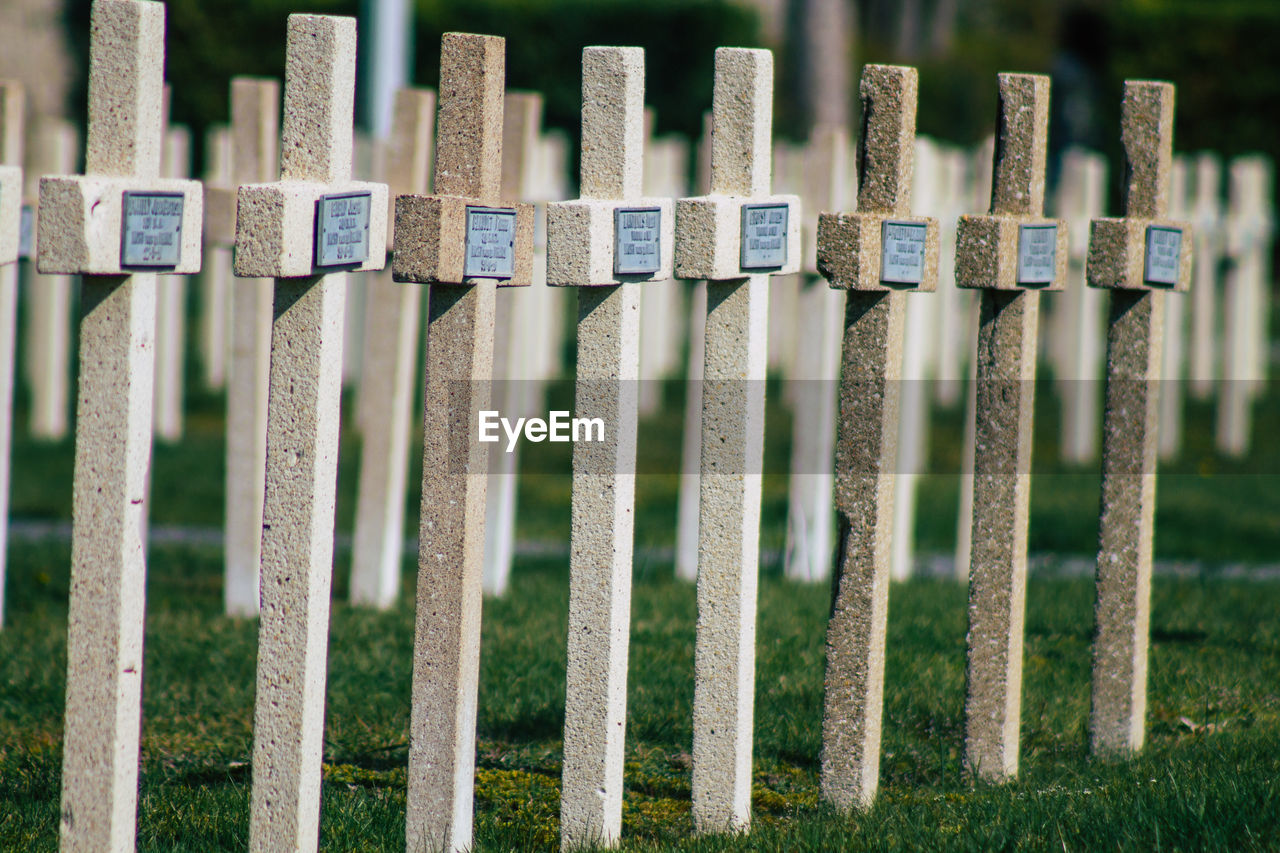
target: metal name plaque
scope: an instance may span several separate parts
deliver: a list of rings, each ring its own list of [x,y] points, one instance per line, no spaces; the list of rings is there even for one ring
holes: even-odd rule
[[[741,207],[740,258],[741,270],[778,269],[787,263],[787,242],[789,207],[785,204],[748,204]]]
[[[122,198],[123,214],[121,267],[176,267],[180,260],[184,197],[182,193],[125,191]]]
[[[485,278],[508,279],[514,276],[515,255],[514,245],[517,215],[514,209],[475,207],[467,206],[466,214],[464,278]]]
[[[886,220],[882,225],[882,237],[880,282],[919,285],[923,281],[928,225],[923,223]]]
[[[30,259],[34,254],[34,209],[32,205],[23,205],[21,209],[20,220],[19,245],[19,257],[23,259]]]
[[[1017,284],[1049,284],[1053,283],[1056,267],[1057,225],[1025,225],[1020,227],[1018,246]]]
[[[371,206],[371,192],[361,192],[324,195],[317,200],[315,247],[315,267],[355,266],[364,263],[369,258],[369,237]]]
[[[1144,269],[1144,280],[1150,283],[1168,285],[1176,285],[1179,279],[1180,265],[1180,255],[1183,235],[1181,229],[1158,226],[1148,226],[1146,234],[1146,247]]]
[[[614,275],[649,274],[657,272],[660,267],[660,238],[661,212],[659,208],[617,208],[614,212],[615,238]]]

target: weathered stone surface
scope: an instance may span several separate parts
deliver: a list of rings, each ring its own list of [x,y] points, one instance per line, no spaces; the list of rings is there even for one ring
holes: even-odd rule
[[[501,178],[505,43],[502,38],[451,33],[443,36],[437,124],[435,190],[440,197],[401,196],[397,199],[395,280],[429,282],[423,476],[405,845],[409,851],[464,850],[471,847],[485,509],[489,447],[477,441],[478,411],[489,408],[493,370],[495,287],[494,279],[445,281],[433,259],[429,264],[420,257],[401,266],[404,256],[417,256],[429,242],[433,258],[456,254],[460,273],[464,239],[462,229],[466,203],[496,206]],[[517,210],[515,261],[517,271],[531,268],[531,206],[502,205]],[[437,228],[423,237],[425,218],[433,218]],[[439,225],[451,223],[458,227],[446,232]],[[530,222],[522,226],[521,208]],[[405,245],[412,238],[423,245]]]
[[[818,266],[833,288],[849,289],[846,295],[835,452],[835,503],[839,529],[832,609],[827,631],[821,787],[822,798],[840,809],[869,807],[878,788],[887,614],[905,312],[903,289],[930,291],[936,290],[938,239],[937,220],[910,216],[910,194],[914,163],[917,76],[914,68],[867,66],[860,85],[865,131],[859,142],[859,213],[821,215],[818,227]],[[926,229],[921,281],[917,284],[882,283],[881,240],[884,222],[922,223]]]
[[[1000,78],[997,138],[994,161],[990,217],[962,217],[957,232],[956,281],[982,288],[977,344],[973,498],[969,560],[969,623],[966,680],[966,773],[991,782],[1016,777],[1018,763],[1027,537],[1039,298],[1043,282],[1025,288],[1017,282],[1016,262],[1019,227],[1042,224],[1049,87],[1048,77],[1002,74]],[[1065,274],[1065,223],[1058,221],[1054,280]],[[1012,252],[1014,274],[1008,269]]]
[[[237,233],[236,274],[254,275],[265,269],[276,274],[267,417],[266,483],[262,521],[261,601],[250,826],[251,851],[314,850],[318,846],[325,687],[339,427],[345,297],[340,276],[309,275],[314,247],[314,201],[321,193],[350,188],[356,27],[355,18],[290,15],[288,26],[280,182],[241,188]],[[368,268],[380,268],[384,261],[386,186],[366,184],[372,193]],[[306,258],[305,269],[260,264],[263,245],[272,246],[275,258]],[[272,199],[271,214],[261,220],[253,202]],[[296,207],[312,202],[309,218]],[[254,229],[270,225],[275,231],[262,235]]]
[[[1155,502],[1159,370],[1162,359],[1164,300],[1168,285],[1112,290],[1107,343],[1107,386],[1103,428],[1103,479],[1097,567],[1090,732],[1091,749],[1100,755],[1139,751],[1144,743],[1151,572]],[[1125,153],[1125,217],[1114,226],[1093,222],[1087,277],[1091,286],[1122,287],[1133,280],[1121,274],[1136,248],[1130,240],[1112,240],[1095,249],[1093,239],[1122,227],[1129,235],[1132,219],[1143,232],[1151,221],[1162,221],[1167,214],[1172,155],[1174,87],[1166,82],[1126,81],[1122,112],[1122,141]],[[1191,232],[1183,230],[1178,285],[1185,285],[1191,269]]]

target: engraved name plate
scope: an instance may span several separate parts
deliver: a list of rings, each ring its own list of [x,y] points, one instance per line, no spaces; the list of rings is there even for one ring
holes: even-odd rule
[[[1017,283],[1022,284],[1049,284],[1053,282],[1056,266],[1057,225],[1025,225],[1020,226],[1018,248]]]
[[[784,266],[787,261],[787,240],[789,209],[786,204],[748,204],[741,207],[740,266],[741,270],[774,269]]]
[[[1144,281],[1151,283],[1169,285],[1176,285],[1179,280],[1182,233],[1181,229],[1158,226],[1148,226],[1146,234],[1146,246],[1144,270]]]
[[[660,266],[660,238],[661,212],[659,208],[617,208],[614,212],[615,238],[614,275],[646,274],[657,272]]]
[[[371,205],[371,192],[364,192],[323,195],[317,201],[315,248],[315,267],[328,267],[359,265],[368,260]]]
[[[34,253],[34,209],[32,205],[23,205],[21,209],[20,220],[19,245],[19,258],[30,259]]]
[[[880,280],[887,283],[920,284],[924,275],[926,243],[928,227],[926,223],[890,221],[882,223],[882,244]]]
[[[506,279],[513,277],[515,260],[514,244],[516,227],[516,211],[511,209],[501,209],[467,206],[466,214],[464,277]]]
[[[153,192],[126,192],[122,193],[123,217],[121,256],[121,267],[174,267],[180,262],[184,197],[182,193]]]

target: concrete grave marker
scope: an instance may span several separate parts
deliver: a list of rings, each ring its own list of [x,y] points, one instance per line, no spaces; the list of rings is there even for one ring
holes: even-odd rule
[[[1125,81],[1121,134],[1124,153],[1124,218],[1096,218],[1091,225],[1087,273],[1089,286],[1110,289],[1102,463],[1103,476],[1097,569],[1090,739],[1095,754],[1140,750],[1144,740],[1157,439],[1157,420],[1162,338],[1163,300],[1167,291],[1184,291],[1189,287],[1193,238],[1189,225],[1166,220],[1171,172],[1175,88],[1167,82]],[[1176,256],[1151,259],[1152,250],[1170,251],[1176,243]]]
[[[1064,287],[1068,254],[1066,222],[1043,219],[1050,78],[1037,75],[1001,74],[990,215],[962,216],[957,227],[956,286],[981,290],[977,349],[972,532],[969,565],[969,624],[966,681],[966,771],[979,778],[997,782],[1017,774],[1033,408],[1040,292]],[[1032,269],[1019,269],[1020,256],[1051,253],[1053,274],[1049,283]],[[1028,229],[1056,228],[1051,248],[1039,242],[1045,231]]]
[[[261,603],[255,712],[250,844],[251,850],[315,850],[318,843],[325,687],[340,409],[344,298],[341,282],[327,274],[339,270],[375,270],[384,266],[387,202],[386,185],[352,181],[352,131],[357,22],[353,18],[293,14],[288,17],[280,180],[239,186],[234,274],[248,278],[275,278],[266,435],[266,472],[262,522]],[[317,263],[316,218],[328,198],[359,196],[369,221],[367,259],[329,258],[336,263]],[[355,214],[356,228],[363,231],[362,214]]]
[[[224,579],[224,604],[228,616],[257,616],[260,604],[259,582],[262,548],[262,526],[266,472],[269,386],[270,380],[273,290],[271,278],[262,277],[233,280],[230,284],[231,342],[227,382]],[[222,216],[214,252],[229,252],[235,236],[235,186],[267,182],[278,176],[280,85],[276,79],[237,77],[231,80],[231,155],[229,189],[209,188],[208,197]],[[225,192],[230,198],[219,199]]]
[[[674,218],[671,199],[642,198],[644,139],[644,54],[641,48],[587,47],[583,52],[581,199],[548,205],[548,284],[579,287],[575,416],[604,420],[604,440],[574,444],[567,692],[561,808],[561,841],[564,848],[617,844],[621,829],[638,403],[641,281],[660,282],[672,276]]]
[[[1216,154],[1201,151],[1195,158],[1191,217],[1194,224],[1194,255],[1193,284],[1191,291],[1191,336],[1189,358],[1189,394],[1200,401],[1212,396],[1217,374],[1218,319],[1220,315],[1218,270],[1224,247],[1221,199],[1222,163]]]
[[[675,277],[708,280],[702,408],[701,477],[697,582],[698,620],[696,636],[692,793],[694,830],[707,833],[746,829],[750,824],[754,677],[754,641],[758,572],[759,525],[763,455],[765,372],[769,275],[798,272],[800,256],[800,209],[798,196],[770,196],[773,68],[772,54],[766,50],[720,48],[716,50],[709,195],[679,200],[676,215]],[[744,242],[763,241],[746,249],[751,266],[744,268]],[[745,229],[743,209],[764,205],[765,211],[748,212]]]
[[[422,289],[397,285],[388,270],[367,282],[365,354],[362,360],[361,401],[371,414],[363,426],[350,590],[352,603],[384,608],[391,606],[398,597],[404,533],[404,510],[417,362]],[[398,89],[394,101],[385,171],[392,196],[428,191],[436,97],[430,89]]]
[[[393,259],[394,280],[429,283],[423,477],[407,801],[407,847],[408,851],[465,850],[472,844],[476,710],[478,679],[485,504],[489,446],[476,440],[479,412],[490,407],[496,278],[467,276],[467,256],[478,247],[468,239],[466,221],[469,207],[515,213],[514,273],[507,284],[528,284],[532,265],[532,206],[501,201],[502,142],[505,41],[501,37],[448,33],[442,39],[434,187],[435,195],[401,195],[396,200],[396,249]]]
[[[165,276],[157,280],[156,372],[153,411],[155,438],[170,443],[180,440],[183,429],[183,402],[187,281],[183,277]],[[122,244],[122,261],[126,266],[167,268],[177,264],[183,220],[181,194],[175,193],[129,192],[125,196]],[[165,178],[187,178],[190,174],[190,133],[184,126],[166,125],[160,175]]]
[[[1176,458],[1181,449],[1183,438],[1184,379],[1186,372],[1187,300],[1183,298],[1163,299],[1163,343],[1158,377],[1161,383],[1158,415],[1158,454],[1160,461]],[[1178,277],[1179,255],[1183,235],[1179,229],[1163,228],[1149,228],[1147,234],[1145,278],[1164,284],[1175,284]],[[1188,197],[1189,157],[1179,156],[1174,158],[1171,170],[1167,213],[1172,220],[1190,219]]]
[[[44,176],[41,180],[37,239],[38,267],[42,273],[82,274],[79,383],[77,408],[71,582],[68,618],[68,664],[62,784],[61,845],[63,850],[122,850],[134,847],[138,779],[145,574],[143,530],[151,446],[156,284],[153,266],[140,270],[123,265],[121,254],[125,192],[181,193],[183,217],[179,254],[167,272],[190,273],[199,271],[202,195],[199,182],[160,179],[165,6],[131,0],[100,0],[92,5],[85,176]]]
[[[16,340],[18,261],[22,251],[24,201],[22,168],[23,157],[25,93],[20,83],[0,80],[0,628],[4,623],[5,587],[11,454],[13,393]]]
[[[839,527],[833,605],[827,631],[821,787],[823,799],[841,809],[870,805],[878,785],[885,640],[898,431],[899,380],[903,361],[904,291],[928,292],[936,289],[938,221],[910,215],[918,81],[915,68],[868,64],[860,82],[864,130],[858,142],[858,212],[822,214],[818,224],[818,268],[833,288],[846,290],[835,465],[835,503]]]
[[[230,314],[231,309],[232,249],[229,243],[216,244],[211,241],[210,225],[212,212],[211,196],[220,192],[234,206],[234,189],[232,175],[233,145],[231,127],[221,123],[208,125],[205,136],[204,155],[205,168],[204,179],[206,208],[204,262],[200,280],[199,319],[200,327],[199,344],[205,386],[212,389],[222,389],[225,384],[231,337]],[[234,238],[234,209],[221,215],[230,221],[224,229]]]

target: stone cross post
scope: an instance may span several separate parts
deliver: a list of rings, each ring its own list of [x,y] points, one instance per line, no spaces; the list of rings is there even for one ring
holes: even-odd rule
[[[860,81],[864,128],[858,143],[857,213],[823,213],[818,222],[817,267],[833,288],[846,290],[835,461],[835,503],[839,528],[831,616],[828,624],[821,776],[821,796],[841,810],[869,805],[878,787],[884,664],[898,422],[899,379],[902,365],[905,291],[932,291],[937,287],[938,221],[910,214],[918,82],[915,68],[868,64]]]
[[[23,157],[25,94],[21,84],[13,81],[0,81],[0,628],[4,622],[4,589],[6,565],[12,428],[12,408],[16,343],[17,285],[23,213]]]
[[[1124,218],[1096,218],[1091,225],[1087,274],[1089,286],[1110,289],[1102,460],[1103,476],[1096,584],[1090,743],[1095,754],[1140,750],[1144,739],[1156,470],[1158,393],[1164,293],[1188,289],[1192,268],[1192,236],[1189,225],[1166,219],[1171,171],[1175,88],[1167,82],[1131,81],[1125,83],[1120,132],[1124,151]]]
[[[561,842],[565,848],[617,843],[621,829],[639,378],[640,282],[660,282],[672,276],[674,218],[671,199],[642,198],[644,134],[644,54],[641,48],[589,47],[583,50],[581,199],[548,205],[548,284],[578,287],[576,418],[599,418],[603,423],[603,439],[574,443],[567,687],[561,810]]]
[[[62,850],[128,850],[134,847],[140,724],[145,575],[143,528],[151,446],[156,272],[190,274],[199,270],[202,198],[199,182],[159,179],[165,6],[130,0],[98,0],[91,9],[86,176],[46,176],[41,179],[37,245],[41,273],[82,274],[79,375],[61,822]]]
[[[356,32],[355,18],[292,14],[288,17],[280,180],[239,186],[234,273],[241,278],[275,278],[266,433],[266,468],[262,526],[259,635],[250,832],[250,850],[315,850],[318,842],[325,689],[339,426],[344,296],[336,271],[377,270],[385,264],[387,186],[351,180]]]
[[[227,386],[224,560],[224,603],[228,616],[256,616],[259,611],[259,575],[261,563],[263,503],[265,494],[268,393],[270,377],[273,287],[269,277],[234,279],[230,285],[231,317],[231,342]],[[280,88],[278,80],[267,78],[235,77],[231,82],[231,145],[230,186],[225,190],[209,187],[210,221],[218,224],[216,248],[235,244],[235,198],[237,185],[268,182],[278,175]]]
[[[702,408],[701,477],[697,584],[698,618],[696,639],[692,792],[694,827],[699,833],[746,829],[750,822],[758,540],[763,457],[765,370],[769,275],[796,273],[800,263],[800,202],[796,196],[770,195],[773,63],[768,50],[718,48],[715,54],[710,194],[678,201],[675,277],[708,280]]]
[[[406,195],[396,198],[396,250],[392,260],[395,281],[429,283],[422,499],[407,802],[407,850],[412,851],[463,850],[471,847],[482,574],[488,445],[477,440],[479,411],[489,409],[496,283],[528,284],[532,266],[532,206],[501,201],[502,142],[505,41],[499,37],[448,32],[442,39],[433,196]]]
[[[404,540],[404,510],[417,364],[422,291],[417,287],[400,286],[387,271],[369,280],[366,292],[366,332],[360,398],[369,413],[363,426],[350,588],[351,603],[383,608],[390,607],[398,597]],[[407,88],[396,91],[384,172],[393,196],[428,192],[436,96],[432,90]]]
[[[1017,774],[1033,408],[1040,292],[1064,287],[1068,257],[1066,222],[1043,218],[1050,80],[1043,75],[1002,74],[999,78],[999,103],[990,214],[961,217],[957,228],[956,286],[981,289],[977,348],[973,502],[969,570],[969,619],[966,697],[966,771],[980,778],[997,782]]]
[[[65,275],[40,275],[36,269],[35,234],[38,230],[39,177],[44,174],[68,174],[74,169],[79,157],[79,137],[76,127],[67,120],[36,116],[27,151],[24,220],[29,219],[30,246],[19,252],[31,262],[24,266],[21,288],[28,294],[25,343],[28,381],[31,394],[29,430],[33,437],[55,441],[63,438],[68,430],[72,348],[72,277]]]

